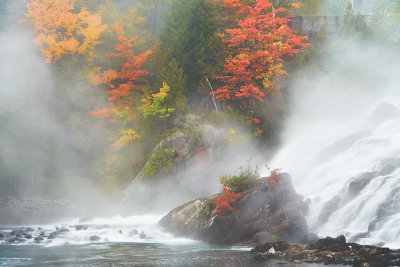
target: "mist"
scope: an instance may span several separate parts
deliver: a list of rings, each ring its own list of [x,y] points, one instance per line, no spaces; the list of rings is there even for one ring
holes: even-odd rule
[[[162,176],[149,183],[135,183],[135,171],[131,169],[125,174],[128,191],[120,190],[116,198],[109,194],[112,189],[102,187],[100,179],[113,179],[103,174],[107,156],[115,152],[110,149],[109,131],[116,127],[89,115],[96,108],[107,105],[104,92],[94,93],[99,88],[93,88],[78,71],[69,66],[46,63],[39,49],[33,41],[34,37],[29,26],[20,22],[24,17],[25,9],[24,4],[17,1],[8,1],[1,5],[4,14],[1,18],[0,47],[0,60],[7,63],[0,66],[1,97],[0,102],[0,122],[1,126],[0,143],[0,166],[2,171],[0,175],[0,201],[7,204],[11,199],[24,201],[17,205],[33,207],[42,205],[42,199],[51,200],[44,205],[60,207],[48,213],[53,217],[66,216],[83,217],[116,215],[122,212],[126,215],[145,212],[150,213],[164,214],[173,208],[195,198],[218,193],[222,186],[217,175],[228,174],[235,174],[240,166],[245,167],[250,159],[250,165],[264,167],[272,153],[260,150],[255,142],[247,142],[218,150],[207,162],[196,159],[189,160],[172,175]],[[205,140],[209,142],[223,142],[224,135],[232,128],[239,132],[247,132],[235,123],[227,122],[225,126],[215,130],[219,134],[218,140]],[[34,215],[18,214],[19,224],[32,220]],[[0,213],[0,220],[6,222],[8,214]],[[120,7],[126,5],[127,1],[118,1]],[[267,176],[267,171],[263,170],[260,175]],[[51,204],[55,201],[57,205]]]
[[[391,189],[398,187],[397,164],[390,161],[398,156],[397,126],[399,114],[400,92],[399,88],[400,80],[398,75],[400,68],[398,51],[393,46],[362,39],[356,36],[350,37],[337,36],[331,39],[324,53],[327,57],[324,71],[306,70],[295,78],[292,85],[291,112],[283,134],[282,146],[272,162],[292,175],[295,188],[310,204],[310,212],[308,216],[308,222],[311,228],[322,236],[344,234],[349,238],[371,230],[374,219],[394,223],[390,218],[382,219],[381,210],[383,205],[397,205],[392,198],[394,193]],[[399,233],[394,234],[391,227],[382,223],[377,229],[358,242],[371,243],[388,242],[393,245],[396,239],[388,236],[388,232],[397,237]],[[352,186],[358,182],[357,177],[367,173],[378,173],[371,183],[357,195],[353,195]],[[392,216],[398,217],[397,208],[390,208]],[[390,165],[390,171],[383,171]]]
[[[104,199],[95,187],[91,185],[100,165],[101,152],[109,144],[104,134],[99,131],[104,125],[100,122],[91,119],[89,115],[90,109],[102,102],[88,98],[84,91],[91,88],[81,80],[76,72],[71,70],[66,71],[44,62],[43,57],[34,42],[29,27],[20,23],[25,11],[23,2],[15,1],[6,1],[1,4],[2,12],[7,15],[1,16],[0,39],[0,82],[1,86],[0,111],[0,169],[0,199],[5,203],[11,199],[20,199],[33,206],[38,205],[39,198],[56,199],[64,203],[66,210],[55,210],[60,216],[73,213],[84,214],[106,209]],[[33,219],[21,214],[17,216],[23,221]],[[63,80],[53,78],[60,74],[65,76]],[[75,90],[64,90],[66,83]],[[96,150],[99,157],[90,158],[86,155],[95,155]],[[7,220],[1,216],[0,220]]]

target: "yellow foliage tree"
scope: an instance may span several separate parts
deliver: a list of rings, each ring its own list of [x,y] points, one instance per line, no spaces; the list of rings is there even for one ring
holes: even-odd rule
[[[169,117],[174,110],[175,112],[175,108],[173,108],[171,103],[169,103],[168,98],[168,94],[171,88],[164,82],[162,87],[158,93],[150,93],[146,94],[144,98],[142,98],[143,105],[140,108],[142,111],[145,118],[158,118],[163,119]]]
[[[36,44],[42,48],[41,52],[46,59],[46,62],[54,62],[66,55],[80,54],[85,56],[88,64],[92,61],[96,45],[101,43],[98,39],[107,26],[102,23],[100,15],[89,12],[86,8],[81,8],[79,11],[74,8],[74,0],[30,0],[27,4],[26,21],[30,21],[33,24]]]

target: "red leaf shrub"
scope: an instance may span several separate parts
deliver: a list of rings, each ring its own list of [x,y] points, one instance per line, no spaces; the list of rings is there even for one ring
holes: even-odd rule
[[[242,195],[241,193],[234,193],[230,191],[230,190],[226,188],[226,185],[224,185],[222,191],[222,192],[217,200],[213,202],[217,205],[216,213],[225,213],[229,211],[233,211],[233,207],[230,204],[234,202],[243,196]]]
[[[277,168],[275,169],[269,172],[271,172],[271,173],[269,177],[267,177],[267,181],[268,181],[267,187],[273,186],[274,185],[278,182],[281,182],[279,178],[280,170],[281,169]]]

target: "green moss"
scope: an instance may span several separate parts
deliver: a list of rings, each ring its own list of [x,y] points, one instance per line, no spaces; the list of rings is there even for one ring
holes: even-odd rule
[[[195,138],[199,139],[202,133],[200,129],[195,125],[193,124],[192,124],[185,126],[182,130],[182,132],[186,134]]]
[[[157,174],[169,174],[173,172],[175,168],[175,167],[172,161],[173,161],[174,157],[175,156],[173,151],[169,149],[167,145],[162,145],[154,154],[148,161],[143,170],[144,177],[148,178],[152,177]]]

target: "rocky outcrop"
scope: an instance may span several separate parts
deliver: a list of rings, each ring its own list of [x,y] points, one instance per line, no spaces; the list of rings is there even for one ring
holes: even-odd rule
[[[178,188],[170,188],[174,184],[191,184],[190,180],[193,176],[194,167],[205,163],[202,161],[208,161],[212,162],[215,156],[221,154],[224,142],[225,131],[221,129],[217,129],[210,125],[199,123],[200,117],[193,115],[187,115],[185,120],[177,122],[180,129],[166,137],[157,144],[141,172],[135,177],[124,192],[124,196],[121,204],[122,210],[121,212],[126,214],[147,212],[149,207],[155,212],[159,206],[164,206],[165,200],[158,196],[163,195],[166,190],[170,190],[174,191],[174,195],[178,195],[182,193]],[[165,165],[164,162],[168,162],[168,172],[155,170],[154,166]],[[157,165],[157,153],[163,155],[168,155],[168,159],[163,158],[163,163]],[[150,177],[146,177],[146,169],[154,171]],[[169,195],[170,201],[174,202]],[[165,153],[159,151],[164,149]],[[182,199],[189,199],[183,196]],[[161,166],[161,170],[165,167]]]
[[[262,179],[262,181],[253,188],[242,193],[242,197],[231,205],[235,209],[227,214],[217,214],[214,202],[218,197],[218,195],[197,199],[172,210],[169,214],[162,218],[159,224],[169,231],[177,235],[189,237],[215,243],[232,245],[235,244],[259,244],[263,242],[271,242],[279,240],[284,240],[294,242],[309,242],[317,238],[315,235],[309,233],[304,216],[307,212],[307,207],[301,196],[296,193],[292,186],[289,174],[279,174],[280,181],[274,185],[269,187],[266,184],[266,179]]]
[[[400,256],[399,251],[394,251],[384,247],[369,246],[356,244],[357,243],[347,243],[344,236],[340,236],[336,238],[328,237],[321,239],[306,246],[295,244],[289,244],[285,242],[266,243],[257,246],[250,251],[258,258],[267,260],[272,259],[281,259],[296,263],[310,263],[337,264],[359,266],[369,266],[373,267],[390,266],[400,266]]]

